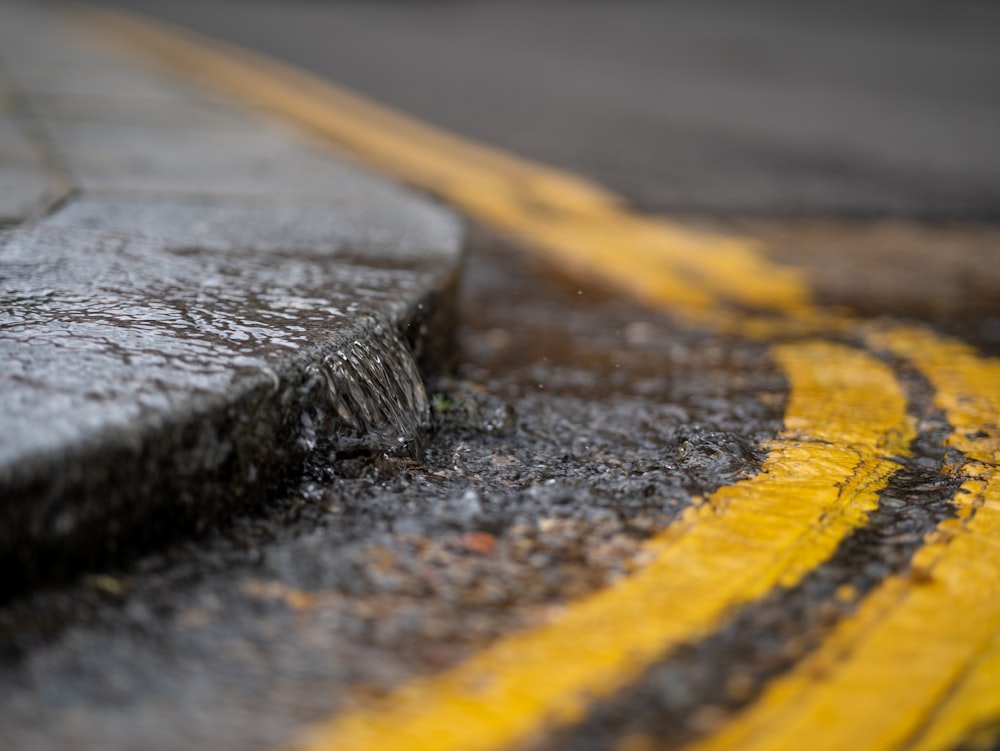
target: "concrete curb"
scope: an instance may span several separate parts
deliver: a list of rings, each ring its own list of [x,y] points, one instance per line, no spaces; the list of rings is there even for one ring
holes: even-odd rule
[[[327,460],[336,449],[363,444],[385,449],[414,437],[429,409],[419,370],[440,366],[450,355],[454,300],[464,234],[460,220],[437,205],[308,144],[303,138],[178,81],[139,71],[93,47],[65,16],[4,1],[0,48],[0,175],[0,254],[0,499],[0,564],[6,572],[0,594],[8,596],[122,560],[275,494],[312,460]]]

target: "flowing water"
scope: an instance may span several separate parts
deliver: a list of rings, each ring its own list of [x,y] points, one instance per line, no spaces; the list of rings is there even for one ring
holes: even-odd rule
[[[427,425],[430,413],[428,398],[421,374],[408,347],[391,325],[374,319],[366,337],[351,341],[308,368],[310,388],[320,382],[328,407],[342,423],[343,429],[334,435],[325,437],[341,450],[356,446],[389,450],[400,448],[417,437],[421,429]],[[304,440],[312,446],[324,442],[322,437],[316,436],[313,417],[306,410],[303,414]]]

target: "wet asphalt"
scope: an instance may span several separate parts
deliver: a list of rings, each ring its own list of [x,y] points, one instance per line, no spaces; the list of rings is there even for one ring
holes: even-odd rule
[[[333,446],[283,493],[218,527],[123,567],[88,571],[72,586],[34,593],[0,607],[0,741],[13,748],[267,748],[336,710],[360,705],[411,678],[452,666],[501,634],[542,622],[555,608],[611,583],[642,564],[641,545],[699,496],[757,472],[764,443],[780,430],[788,386],[765,346],[695,331],[598,285],[569,278],[484,227],[472,227],[460,290],[455,363],[426,377],[432,418],[418,439],[391,450],[382,442]],[[821,300],[871,315],[926,321],[1000,354],[1000,305],[997,263],[995,139],[982,137],[1000,111],[985,93],[1000,72],[988,39],[1000,16],[986,4],[962,3],[944,21],[937,7],[886,5],[866,15],[843,8],[822,10],[825,31],[799,35],[815,18],[772,3],[754,20],[724,4],[632,5],[620,15],[595,2],[574,13],[563,4],[426,3],[417,8],[392,4],[295,4],[302,25],[268,33],[285,3],[176,3],[157,11],[269,52],[297,50],[297,61],[432,120],[607,181],[645,210],[682,212],[687,222],[761,239],[772,257],[804,266]],[[627,690],[597,705],[586,722],[546,737],[539,749],[613,749],[632,735],[651,735],[672,749],[713,729],[802,657],[887,574],[904,571],[925,533],[951,514],[955,479],[941,470],[956,459],[940,444],[949,429],[921,376],[894,362],[920,430],[912,457],[881,494],[879,511],[808,578],[735,613],[711,638],[672,651]],[[644,113],[652,81],[712,92],[679,73],[694,59],[694,78],[772,71],[773,107],[755,103],[754,123],[729,128],[732,115],[706,93],[689,114]],[[848,121],[834,129],[822,110],[789,119],[780,99],[810,88],[810,79],[842,81],[826,104]],[[600,41],[625,70],[602,80],[595,72],[566,88]],[[554,47],[555,17],[571,29],[562,63],[541,64],[537,50]],[[462,23],[493,28],[487,44],[471,45]],[[931,111],[900,144],[900,116]],[[336,13],[343,23],[322,34],[314,16]],[[647,14],[672,13],[678,23],[651,25]],[[623,81],[618,108],[607,108],[605,95]],[[407,77],[399,71],[385,47],[407,61]],[[938,136],[965,148],[941,149]],[[719,96],[731,101],[738,81]]]

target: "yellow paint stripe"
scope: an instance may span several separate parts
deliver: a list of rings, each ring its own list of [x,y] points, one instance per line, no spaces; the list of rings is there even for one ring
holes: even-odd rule
[[[869,336],[870,346],[888,350],[911,361],[930,381],[936,390],[935,403],[945,411],[954,431],[947,441],[970,459],[990,465],[1000,465],[1000,359],[978,357],[974,348],[964,342],[940,337],[927,330],[910,327],[895,327],[875,332]]]
[[[483,751],[530,739],[552,725],[581,720],[593,698],[609,695],[635,679],[646,665],[674,646],[706,635],[735,607],[760,597],[779,582],[791,584],[833,552],[838,544],[877,505],[877,493],[897,465],[882,456],[905,454],[913,433],[905,412],[905,400],[886,366],[857,350],[831,343],[811,342],[778,346],[774,353],[789,375],[791,391],[786,430],[773,444],[760,475],[722,490],[689,510],[648,545],[652,561],[638,573],[568,608],[547,626],[504,637],[450,671],[410,682],[372,706],[345,713],[315,728],[295,749],[383,749]]]
[[[1000,732],[1000,631],[996,631],[984,652],[951,692],[947,700],[931,714],[926,723],[926,728],[912,745],[908,746],[908,751],[947,751],[956,747],[962,742],[973,741],[973,748],[995,748]]]
[[[779,330],[797,333],[843,328],[847,323],[843,316],[821,313],[813,307],[808,289],[798,271],[767,261],[752,242],[710,234],[629,212],[618,197],[582,178],[551,168],[542,167],[491,148],[451,135],[381,106],[312,75],[239,48],[201,39],[192,33],[118,13],[87,10],[102,30],[112,32],[117,43],[242,99],[282,115],[349,150],[385,172],[438,195],[475,218],[522,239],[574,271],[599,276],[641,298],[697,322],[748,335],[765,335]],[[733,306],[778,314],[778,318],[734,315]]]
[[[936,402],[944,408],[955,431],[949,441],[973,460],[961,470],[969,478],[954,499],[960,517],[942,522],[915,554],[910,575],[890,577],[867,598],[854,616],[842,623],[816,653],[784,678],[771,684],[761,699],[714,736],[693,747],[694,751],[812,749],[850,749],[878,751],[907,748],[927,751],[955,746],[976,728],[1000,720],[1000,470],[996,462],[1000,445],[1000,361],[979,358],[967,344],[939,338],[928,332],[909,328],[894,328],[871,335],[871,344],[912,360],[936,388]]]
[[[948,441],[966,456],[982,464],[972,469],[987,486],[983,489],[984,504],[990,508],[976,512],[983,526],[982,517],[1000,508],[1000,360],[980,358],[970,345],[953,340],[943,340],[926,331],[913,328],[895,328],[873,338],[873,345],[880,345],[913,362],[937,388],[936,402],[945,410],[954,430]],[[923,723],[922,731],[912,747],[912,751],[943,751],[983,731],[986,740],[995,743],[1000,727],[1000,628],[999,624],[981,654],[972,659],[960,681],[951,689],[948,696]],[[992,542],[991,554],[974,561],[975,573],[1000,580],[1000,556],[995,549],[1000,543],[1000,523],[995,522],[991,530],[983,530],[984,542]],[[965,589],[975,585],[971,582],[962,582]],[[970,612],[968,617],[976,617],[978,613]],[[980,591],[980,599],[989,595]]]
[[[692,747],[691,751],[784,751],[884,750],[905,748],[930,715],[935,739],[944,734],[948,746],[962,739],[961,731],[973,726],[979,712],[996,713],[997,689],[978,703],[949,703],[947,712],[936,718],[931,714],[1000,630],[1000,484],[995,476],[966,482],[956,500],[969,509],[979,506],[971,520],[950,521],[939,528],[914,560],[915,578],[891,577],[866,599],[855,616],[843,623],[815,654],[800,664],[790,675],[771,684],[762,698],[719,733]],[[998,676],[988,671],[973,676],[989,679]]]

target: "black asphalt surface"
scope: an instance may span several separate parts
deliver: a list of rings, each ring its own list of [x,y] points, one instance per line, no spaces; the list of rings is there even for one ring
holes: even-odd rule
[[[673,213],[738,213],[777,216],[899,216],[941,219],[998,219],[1000,208],[1000,5],[980,0],[828,3],[712,1],[648,2],[644,0],[507,2],[470,1],[292,2],[213,0],[124,0],[117,3],[287,60],[440,126],[591,177],[630,198],[641,209]]]

